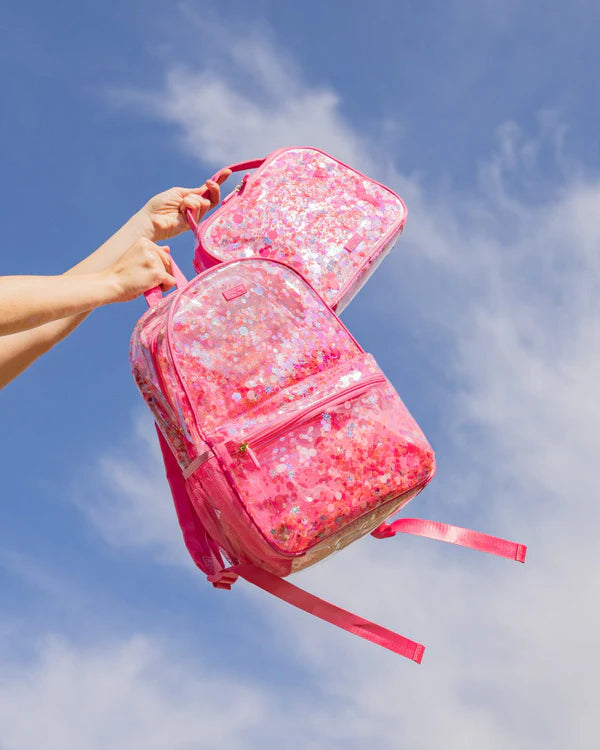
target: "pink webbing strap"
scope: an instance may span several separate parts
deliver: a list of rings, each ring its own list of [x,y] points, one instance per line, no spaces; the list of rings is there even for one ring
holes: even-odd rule
[[[160,287],[155,287],[143,293],[149,307],[154,307],[159,303],[162,298],[162,292]],[[172,257],[170,258],[172,274],[176,281],[176,285],[178,289],[182,289],[187,284],[187,280],[176,264]]]
[[[208,535],[202,523],[198,517],[189,499],[185,485],[185,481],[181,469],[170,448],[159,428],[155,425],[164,462],[167,478],[171,491],[177,516],[186,547],[197,566],[208,576],[213,576],[223,569],[224,565],[219,548]],[[235,578],[228,584],[219,586],[225,588],[230,588]]]
[[[260,159],[251,160],[237,163],[229,166],[223,169],[230,169],[232,173],[254,169],[259,167],[263,164],[266,159],[264,158],[258,158]],[[218,177],[223,170],[222,169],[215,173],[212,179],[216,181]]]
[[[524,563],[526,556],[527,546],[471,530],[428,520],[412,518],[401,518],[389,524],[383,523],[372,532],[373,537],[381,539],[393,536],[397,533],[411,534],[466,547]]]
[[[230,570],[244,579],[292,605],[334,625],[416,662],[421,663],[424,651],[424,646],[338,607],[303,590],[283,579],[253,565],[243,564],[234,566]]]

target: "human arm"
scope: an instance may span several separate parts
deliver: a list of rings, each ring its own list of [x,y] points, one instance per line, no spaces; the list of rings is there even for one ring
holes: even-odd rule
[[[154,196],[100,247],[65,273],[85,273],[103,270],[116,261],[127,247],[140,238],[146,238],[154,242],[167,240],[189,229],[185,214],[185,209],[190,209],[196,222],[200,221],[208,211],[220,202],[220,186],[232,172],[225,169],[220,172],[216,181],[209,180],[203,185],[197,188],[189,188],[175,187]]]
[[[69,333],[93,308],[106,304],[133,299],[147,289],[159,286],[166,290],[176,282],[171,272],[168,248],[158,246],[146,239],[139,239],[112,266],[100,272],[52,277],[20,276],[0,278],[0,335],[0,376],[0,389],[8,383],[55,343]]]
[[[187,229],[184,213],[186,208],[190,209],[196,221],[200,220],[208,210],[220,201],[219,185],[230,175],[230,170],[223,170],[215,183],[209,181],[199,188],[173,188],[155,196],[100,247],[90,255],[66,272],[63,277],[91,275],[104,271],[118,261],[127,247],[142,237],[153,242],[169,238]],[[87,308],[36,327],[0,337],[0,389],[22,372],[39,357],[72,332],[85,318],[93,308],[85,304]]]
[[[0,336],[16,333],[38,327],[47,323],[89,312],[98,306],[134,298],[149,288],[160,286],[165,290],[174,285],[167,248],[162,248],[146,239],[136,241],[117,262],[107,269],[93,273],[65,274],[58,276],[14,276],[0,277]]]

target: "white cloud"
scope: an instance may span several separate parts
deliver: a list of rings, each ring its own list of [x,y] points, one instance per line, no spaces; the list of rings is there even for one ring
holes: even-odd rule
[[[246,748],[246,734],[255,730],[258,719],[265,713],[264,696],[257,687],[236,677],[213,673],[195,659],[175,660],[162,644],[138,635],[125,641],[82,648],[55,638],[49,638],[40,644],[34,659],[29,664],[9,665],[0,675],[0,746],[4,750],[24,750],[47,747],[69,750],[122,750],[190,750],[194,748]]]
[[[468,222],[429,210],[429,221],[438,225],[435,251],[426,253],[418,225],[408,243],[421,264],[419,285],[398,315],[399,324],[411,314],[412,324],[444,337],[452,353],[453,373],[461,390],[440,406],[448,426],[438,452],[456,456],[455,445],[460,440],[459,462],[432,489],[442,495],[451,488],[464,489],[484,530],[513,536],[530,544],[529,565],[519,570],[455,550],[431,550],[411,543],[408,560],[399,547],[408,547],[408,540],[395,539],[396,549],[369,555],[359,545],[321,570],[307,571],[303,577],[335,599],[345,580],[357,581],[354,598],[370,608],[369,613],[385,624],[407,622],[409,634],[432,644],[423,667],[428,676],[401,683],[406,713],[403,738],[409,747],[589,747],[596,739],[594,696],[600,653],[597,637],[600,615],[596,592],[600,566],[596,552],[596,530],[600,521],[594,458],[600,446],[598,435],[600,364],[599,226],[600,182],[567,177],[552,200],[513,202],[504,177],[505,161],[529,182],[535,178],[503,142],[504,157],[495,158],[494,190],[469,197],[461,212]],[[338,685],[363,686],[367,695],[376,695],[376,686],[398,683],[382,656],[365,680],[340,679]],[[384,579],[391,590],[394,569],[400,577],[397,602],[381,597]],[[396,274],[413,277],[398,253],[395,259]],[[448,521],[452,503],[441,503],[440,512]],[[502,136],[519,137],[517,128],[504,129]],[[499,204],[489,199],[493,193],[508,197]],[[445,289],[431,304],[431,290]],[[395,707],[388,701],[386,713],[391,720]],[[379,588],[369,587],[369,580],[378,580]],[[356,700],[350,688],[348,702]]]
[[[365,541],[296,578],[311,590],[429,644],[423,666],[418,669],[274,602],[264,601],[265,616],[271,624],[284,621],[287,629],[271,637],[290,644],[328,698],[324,708],[334,717],[313,747],[364,747],[367,742],[383,748],[536,748],[593,747],[596,742],[594,694],[600,658],[597,588],[600,566],[595,550],[600,508],[596,503],[600,365],[599,224],[600,182],[571,167],[563,152],[563,128],[545,119],[541,137],[526,139],[514,123],[499,129],[499,152],[481,167],[478,193],[467,194],[439,188],[435,194],[384,164],[343,117],[334,91],[311,88],[270,42],[233,44],[232,59],[256,59],[243,84],[230,72],[171,70],[161,91],[128,94],[177,126],[189,154],[215,164],[261,155],[283,143],[311,143],[368,170],[386,174],[407,200],[411,217],[400,247],[371,285],[400,284],[403,293],[391,325],[421,326],[422,337],[444,342],[452,386],[444,389],[438,454],[452,457],[429,491],[440,497],[440,517],[452,522],[453,492],[462,493],[462,511],[470,505],[481,529],[530,543],[530,561],[524,568],[422,540]],[[170,544],[154,522],[143,533],[140,524],[151,515],[138,513],[136,500],[132,513],[121,517],[119,533],[138,535],[162,549]],[[554,160],[564,171],[551,190],[536,169],[544,150],[554,149]],[[379,296],[365,291],[363,311]]]
[[[158,90],[120,89],[111,91],[111,98],[114,102],[144,111],[151,116],[173,124],[185,153],[218,167],[238,161],[262,157],[283,145],[312,145],[333,153],[339,158],[368,171],[374,164],[367,138],[359,135],[347,122],[340,110],[340,98],[329,86],[312,87],[306,84],[300,72],[289,59],[283,56],[266,29],[245,30],[240,36],[228,34],[219,25],[197,20],[193,11],[188,11],[187,21],[193,25],[205,48],[219,50],[219,70],[207,66],[200,70],[180,64],[169,66],[163,86]],[[383,136],[387,131],[389,123],[380,129]]]

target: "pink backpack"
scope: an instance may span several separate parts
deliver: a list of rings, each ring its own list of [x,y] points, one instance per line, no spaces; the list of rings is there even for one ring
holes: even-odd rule
[[[303,275],[332,309],[339,314],[359,290],[393,246],[404,228],[407,214],[405,203],[392,191],[317,148],[296,147],[279,149],[265,158],[229,166],[233,173],[258,168],[251,174],[246,174],[241,183],[198,228],[189,216],[188,221],[198,240],[194,262],[197,273],[220,262],[255,256],[269,258],[286,263]]]
[[[251,258],[219,264],[187,282],[177,269],[178,289],[163,299],[156,290],[146,296],[152,308],[139,320],[130,342],[133,376],[156,420],[167,473],[184,539],[192,558],[216,588],[229,588],[239,576],[310,613],[420,663],[424,646],[321,600],[284,580],[285,576],[320,560],[370,532],[379,539],[403,531],[461,544],[524,562],[525,547],[474,532],[416,519],[403,519],[387,525],[384,521],[420,492],[431,479],[435,469],[433,450],[390,383],[308,282],[288,265],[267,259]]]

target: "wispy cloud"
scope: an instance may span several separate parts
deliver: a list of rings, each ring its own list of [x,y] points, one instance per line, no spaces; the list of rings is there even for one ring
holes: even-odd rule
[[[313,145],[335,153],[338,157],[366,170],[374,166],[371,154],[376,148],[348,124],[341,111],[339,95],[328,85],[314,87],[306,83],[301,72],[290,58],[283,55],[266,27],[246,29],[238,35],[228,33],[220,24],[198,18],[195,12],[188,8],[186,21],[194,31],[195,44],[202,41],[204,51],[218,50],[219,68],[205,67],[201,69],[180,63],[168,64],[163,85],[158,89],[119,88],[110,91],[110,100],[172,124],[185,153],[217,168],[236,161],[262,157],[282,145]],[[382,123],[380,136],[389,130],[389,123]]]
[[[50,746],[67,750],[104,750],[108,747],[118,750],[188,750],[192,748],[247,748],[246,738],[265,714],[265,698],[257,687],[231,675],[214,674],[195,659],[175,660],[163,644],[142,636],[136,636],[129,639],[83,649],[56,638],[48,638],[38,646],[37,653],[30,663],[15,665],[8,661],[0,676],[0,745],[8,750]]]

